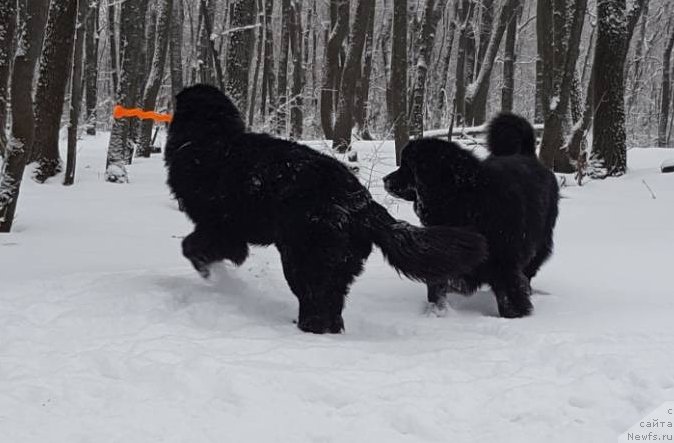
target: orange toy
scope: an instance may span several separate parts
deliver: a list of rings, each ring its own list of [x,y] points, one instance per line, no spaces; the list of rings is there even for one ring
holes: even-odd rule
[[[171,122],[172,118],[171,114],[165,114],[159,113],[152,111],[145,111],[139,108],[126,108],[120,105],[116,105],[113,110],[113,115],[115,119],[134,117],[142,119],[151,119],[157,122]]]

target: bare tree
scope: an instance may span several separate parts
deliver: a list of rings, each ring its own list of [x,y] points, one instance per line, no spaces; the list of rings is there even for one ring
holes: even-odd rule
[[[472,64],[467,61],[469,53],[474,51],[474,46],[470,43],[474,41],[474,33],[471,21],[475,5],[474,1],[468,0],[459,0],[457,14],[460,25],[459,29],[458,50],[455,75],[455,96],[454,100],[457,106],[456,113],[456,119],[458,124],[463,125],[466,123],[467,112],[466,105],[466,81],[472,80]]]
[[[202,33],[199,41],[202,48],[200,52],[199,67],[201,71],[201,81],[205,83],[213,83],[211,72],[211,65],[215,70],[215,81],[219,88],[225,90],[224,80],[218,52],[215,46],[215,41],[210,37],[214,34],[212,25],[213,21],[215,3],[212,1],[201,0],[200,5],[200,16],[203,21]]]
[[[9,95],[8,82],[11,71],[10,70],[11,61],[13,50],[14,31],[16,22],[16,1],[12,0],[0,4],[0,157],[4,156],[5,148],[7,141],[5,130],[7,121],[6,118],[8,109]]]
[[[325,55],[323,66],[323,82],[321,92],[321,105],[320,110],[322,128],[326,138],[333,139],[334,124],[333,120],[334,112],[334,92],[336,88],[338,78],[341,76],[341,68],[339,65],[339,56],[342,44],[349,32],[349,11],[350,7],[349,0],[331,0],[331,8],[336,12],[331,15],[332,19],[332,29],[326,41]]]
[[[170,23],[169,46],[169,56],[171,79],[171,89],[174,100],[176,95],[183,89],[184,80],[183,79],[183,62],[182,57],[183,35],[183,24],[185,17],[183,5],[183,0],[173,0],[172,6],[173,6]],[[175,102],[172,107],[175,109]]]
[[[290,36],[290,31],[289,20],[292,13],[290,4],[290,0],[281,0],[282,10],[280,53],[277,75],[277,96],[278,100],[276,112],[276,122],[275,129],[277,134],[281,135],[287,133],[287,115],[288,93],[288,69]]]
[[[302,9],[302,0],[291,3],[290,27],[289,31],[290,35],[290,41],[293,63],[293,70],[290,105],[290,114],[291,126],[290,137],[293,139],[301,139],[303,130],[303,112],[302,114],[303,99],[302,94],[304,86],[303,49],[303,41],[302,37],[303,33],[301,7]]]
[[[458,18],[460,5],[463,3],[459,0],[459,1],[454,2],[453,14],[452,18],[448,18],[447,35],[448,41],[447,39],[446,49],[442,61],[442,67],[440,73],[440,82],[438,104],[439,110],[443,110],[448,101],[448,80],[451,57],[453,50]]]
[[[537,13],[538,45],[539,56],[542,62],[542,74],[543,80],[542,97],[543,113],[545,125],[540,152],[541,161],[547,166],[561,172],[573,172],[568,154],[562,151],[564,144],[563,124],[567,116],[580,45],[580,41],[587,7],[587,0],[574,0],[570,5],[564,0],[539,0]],[[571,25],[569,26],[566,17],[571,17]]]
[[[264,21],[265,31],[264,42],[265,40],[263,75],[261,97],[261,115],[264,118],[269,110],[274,108],[273,92],[275,83],[274,74],[274,50],[273,41],[272,18],[274,0],[265,0]]]
[[[77,2],[70,0],[51,0],[47,25],[40,63],[35,100],[35,137],[31,153],[31,160],[38,160],[38,165],[34,173],[34,179],[41,183],[61,172],[62,166],[59,151],[59,132],[67,84],[72,64],[72,58],[77,12]]]
[[[518,0],[504,0],[504,4],[500,10],[496,26],[492,33],[477,75],[475,80],[468,88],[466,96],[466,100],[470,105],[471,112],[469,118],[473,124],[483,124],[486,120],[486,109],[491,75],[498,50],[507,25],[510,20],[514,19],[517,8]]]
[[[486,55],[488,46],[493,32],[493,26],[495,11],[495,0],[481,0],[476,3],[481,10],[480,19],[480,23],[478,31],[479,42],[476,63],[476,72],[480,71]]]
[[[635,51],[633,61],[634,63],[632,88],[627,100],[627,113],[629,114],[635,102],[640,89],[641,89],[641,78],[643,74],[643,57],[646,47],[646,33],[648,21],[649,5],[650,2],[646,2],[643,11],[640,22],[641,22],[639,33],[638,40],[635,46]]]
[[[40,51],[42,39],[36,36],[42,35],[44,25],[41,19],[47,4],[46,0],[19,0],[17,4],[17,14],[19,26],[17,30],[17,47],[21,49],[15,54],[11,79],[11,89],[10,93],[12,117],[12,123],[11,132],[6,149],[5,156],[0,177],[0,232],[9,232],[13,224],[22,180],[28,154],[34,138],[34,127],[32,90],[35,66]]]
[[[252,27],[255,22],[255,0],[235,0],[230,6],[230,19],[229,24],[232,29],[228,29],[229,47],[227,51],[227,62],[226,66],[227,72],[226,90],[241,111],[245,115],[248,105],[249,79],[249,73],[253,55],[254,43],[254,31]]]
[[[78,129],[79,117],[81,109],[83,84],[82,80],[83,74],[83,57],[85,38],[85,22],[87,13],[90,12],[88,0],[78,0],[77,11],[78,9],[74,46],[71,77],[70,102],[68,134],[66,168],[63,185],[72,185],[74,182],[76,162]]]
[[[360,75],[362,58],[369,17],[374,6],[374,0],[357,0],[355,15],[349,38],[349,46],[342,75],[338,107],[333,139],[333,148],[341,152],[345,152],[350,148],[353,125],[353,111],[356,83]]]
[[[671,95],[671,63],[672,53],[674,46],[674,19],[670,18],[668,26],[670,33],[663,55],[661,105],[658,132],[658,146],[663,147],[667,145],[667,129],[670,109]]]
[[[256,49],[255,62],[255,67],[252,79],[250,105],[248,108],[248,126],[252,127],[255,115],[255,107],[257,98],[259,79],[264,60],[264,23],[265,19],[264,14],[264,7],[263,0],[257,0],[257,33],[255,45]]]
[[[356,126],[357,133],[364,139],[371,139],[367,125],[369,102],[369,94],[372,71],[373,64],[374,42],[374,23],[376,2],[368,19],[367,31],[364,52],[363,68],[356,85],[356,94],[354,108],[354,122]]]
[[[108,0],[107,20],[108,26],[108,32],[109,56],[113,91],[113,95],[117,96],[119,85],[119,59],[118,42],[116,28],[116,15],[115,0]]]
[[[624,102],[624,68],[630,41],[642,10],[647,0],[635,0],[631,10],[627,11],[626,0],[598,0],[597,7],[598,35],[595,48],[594,75],[594,101],[596,108],[593,129],[593,141],[592,156],[598,166],[596,176],[601,177],[621,175],[626,171],[626,136]]]
[[[202,83],[213,84],[217,84],[222,90],[223,84],[216,76],[214,70],[219,63],[217,51],[214,45],[213,34],[213,25],[215,17],[215,12],[216,0],[200,0],[198,10],[199,12],[196,42],[193,47],[196,52],[196,68],[198,81]]]
[[[98,65],[99,31],[99,1],[92,1],[86,14],[85,35],[85,65],[84,70],[85,82],[86,120],[87,126],[86,131],[88,135],[96,135],[96,123],[97,113],[96,113],[98,89]]]
[[[164,74],[169,37],[169,30],[173,5],[173,0],[159,0],[157,6],[157,21],[155,35],[154,52],[150,72],[145,85],[141,101],[144,110],[154,110],[157,103],[157,98]],[[153,121],[148,119],[141,122],[141,131],[138,150],[138,156],[149,157],[152,150],[151,141]]]
[[[503,71],[503,80],[501,104],[502,111],[512,111],[513,107],[514,97],[515,62],[516,58],[515,48],[517,39],[518,25],[518,16],[520,15],[522,7],[522,0],[517,0],[515,13],[511,16],[507,26],[504,52]]]
[[[116,103],[129,108],[134,107],[138,99],[138,89],[134,83],[135,73],[140,69],[139,62],[139,56],[143,42],[143,26],[141,22],[145,20],[147,1],[143,0],[127,0],[121,4],[121,17],[119,41],[120,47],[124,48],[120,65],[119,85],[116,99]],[[130,135],[131,119],[116,119],[113,124],[108,149],[105,178],[107,182],[122,183],[128,182],[128,174],[126,168],[128,154],[133,151],[132,141]]]
[[[392,42],[391,63],[391,78],[389,84],[389,90],[387,95],[391,102],[390,106],[395,140],[396,164],[400,164],[400,157],[403,149],[409,140],[409,134],[407,112],[407,0],[394,0],[393,7]]]
[[[437,24],[442,15],[445,4],[445,0],[426,0],[421,26],[418,43],[418,57],[415,69],[415,75],[412,92],[412,101],[410,111],[410,135],[413,137],[420,137],[423,135],[424,123],[424,107],[426,88],[426,84],[431,57],[435,40],[435,35]]]

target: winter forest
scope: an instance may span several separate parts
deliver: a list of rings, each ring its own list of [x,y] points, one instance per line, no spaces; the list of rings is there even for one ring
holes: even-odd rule
[[[392,442],[586,442],[646,440],[638,421],[674,396],[671,268],[674,233],[674,101],[674,1],[663,0],[0,0],[0,434],[5,442],[83,441]],[[534,126],[538,161],[555,176],[561,192],[553,255],[528,288],[537,310],[524,319],[499,318],[500,306],[485,283],[470,298],[449,293],[449,310],[428,312],[425,286],[402,277],[387,264],[391,257],[374,252],[351,288],[344,312],[346,327],[343,336],[302,335],[295,327],[297,308],[280,248],[251,248],[248,261],[237,268],[226,262],[203,282],[180,253],[192,225],[168,187],[163,154],[178,92],[195,84],[210,84],[228,95],[239,110],[248,130],[303,143],[346,164],[376,201],[396,218],[420,226],[419,206],[391,196],[381,179],[400,166],[404,146],[423,137],[453,141],[484,158],[489,121],[502,110],[520,114]],[[136,108],[163,118],[162,122],[118,114]]]
[[[174,0],[79,1],[4,1],[0,13],[0,151],[6,158],[1,205],[4,231],[11,222],[12,202],[16,201],[24,163],[36,163],[33,178],[41,183],[65,169],[64,184],[74,181],[77,134],[111,130],[106,180],[123,182],[134,156],[150,156],[155,132],[151,121],[112,121],[113,105],[171,112],[173,96],[187,84],[210,83],[229,93],[246,116],[249,127],[296,139],[330,139],[336,150],[346,151],[353,140],[395,139],[398,152],[408,140],[430,130],[464,133],[461,128],[479,126],[497,110],[513,110],[544,126],[540,160],[555,171],[604,176],[625,173],[627,146],[667,146],[671,141],[672,123],[671,62],[674,39],[674,12],[668,0],[601,1],[573,0],[446,0],[410,1],[338,0],[334,1]],[[66,124],[70,129],[66,159],[59,155],[58,129]]]

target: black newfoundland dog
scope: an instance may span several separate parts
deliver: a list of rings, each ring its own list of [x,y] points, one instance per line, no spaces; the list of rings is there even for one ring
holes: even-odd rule
[[[450,281],[443,279],[428,284],[428,301],[444,308],[448,289],[468,295],[475,292],[481,284],[488,283],[496,295],[500,316],[510,318],[526,316],[532,311],[530,281],[553,251],[553,232],[558,213],[558,185],[554,175],[536,159],[534,129],[527,120],[514,114],[502,113],[490,123],[488,134],[489,157],[482,161],[472,153],[456,144],[436,139],[422,139],[411,142],[403,149],[400,168],[384,178],[386,190],[397,197],[414,202],[414,209],[424,226],[473,226],[488,239],[489,259],[476,269]]]
[[[380,247],[389,263],[401,273],[412,279],[430,283],[470,273],[486,256],[486,242],[481,235],[467,230],[446,226],[419,228],[394,219],[371,196],[349,169],[337,160],[303,145],[262,134],[247,132],[238,110],[227,97],[214,87],[199,85],[184,89],[177,97],[177,108],[170,126],[165,155],[169,186],[196,227],[182,242],[183,254],[205,278],[210,264],[227,259],[239,266],[247,258],[249,245],[275,245],[280,252],[285,278],[299,301],[299,329],[315,333],[337,333],[343,330],[342,310],[349,286],[362,269],[373,243]]]

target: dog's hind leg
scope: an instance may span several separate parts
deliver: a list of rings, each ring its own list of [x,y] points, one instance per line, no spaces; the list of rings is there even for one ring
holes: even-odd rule
[[[495,294],[498,306],[500,316],[506,318],[517,318],[529,315],[534,308],[530,300],[530,295],[531,289],[527,278],[522,272],[515,270],[505,271],[493,277],[490,283]]]
[[[233,235],[232,231],[224,227],[216,229],[212,228],[205,228],[198,224],[194,231],[182,240],[182,250],[183,254],[192,264],[202,277],[206,278],[210,275],[209,266],[212,264],[227,259],[238,265],[242,264],[248,256],[248,244],[240,238]]]
[[[362,272],[364,259],[369,255],[371,247],[358,246],[350,243],[348,238],[343,238],[341,242],[331,241],[327,232],[322,242],[315,242],[305,239],[300,243],[276,243],[281,255],[284,274],[289,285],[299,302],[298,326],[302,331],[316,333],[341,333],[344,328],[342,311],[348,290],[356,275]]]

